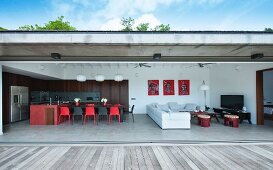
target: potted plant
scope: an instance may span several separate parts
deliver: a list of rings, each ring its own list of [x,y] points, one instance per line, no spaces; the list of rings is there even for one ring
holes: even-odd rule
[[[78,98],[74,98],[75,104],[76,106],[80,106],[80,100],[82,99]]]
[[[102,98],[101,101],[103,104],[103,106],[106,106],[107,100],[107,98]]]

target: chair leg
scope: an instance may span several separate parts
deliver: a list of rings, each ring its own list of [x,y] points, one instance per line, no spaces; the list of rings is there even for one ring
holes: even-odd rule
[[[118,122],[120,125],[120,115],[118,115]]]
[[[59,120],[58,122],[60,125],[61,115],[59,115]]]
[[[94,125],[96,125],[96,122],[95,115],[93,115],[94,119]]]
[[[85,126],[86,122],[86,116],[85,114],[83,123]]]
[[[133,123],[134,121],[134,114],[132,113]]]
[[[70,115],[68,115],[69,123],[70,126]]]

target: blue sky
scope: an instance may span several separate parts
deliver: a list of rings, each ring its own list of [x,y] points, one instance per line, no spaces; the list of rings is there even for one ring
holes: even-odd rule
[[[184,30],[188,31],[199,30],[234,30],[251,30],[255,31],[262,30],[267,27],[273,28],[273,0],[0,0],[0,26],[9,29],[14,30],[21,26],[28,24],[32,25],[37,24],[42,25],[50,20],[54,20],[59,16],[63,15],[67,21],[70,21],[72,26],[74,26],[79,30],[121,30],[120,19],[123,17],[131,17],[135,19],[135,26],[141,23],[149,22],[152,28],[160,24],[170,24],[172,30]]]

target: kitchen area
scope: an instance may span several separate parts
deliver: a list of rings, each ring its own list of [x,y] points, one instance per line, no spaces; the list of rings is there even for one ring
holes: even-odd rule
[[[16,74],[8,72],[3,72],[3,80],[2,84],[3,90],[3,125],[8,126],[18,122],[25,122],[25,126],[34,125],[58,125],[59,106],[67,104],[65,105],[75,106],[74,98],[80,98],[82,106],[88,103],[100,104],[100,100],[103,96],[108,99],[108,103],[119,103],[124,105],[124,107],[129,107],[128,79],[121,82],[117,82],[113,80],[106,80],[102,82],[98,82],[94,80],[88,80],[84,82],[79,82],[75,80],[62,80],[58,79],[54,80],[50,79],[43,79],[20,74]]]

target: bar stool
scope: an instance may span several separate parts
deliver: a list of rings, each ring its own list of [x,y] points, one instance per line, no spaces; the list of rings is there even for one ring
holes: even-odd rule
[[[60,107],[59,123],[60,123],[61,117],[68,117],[69,123],[70,125],[70,112],[68,107]]]

